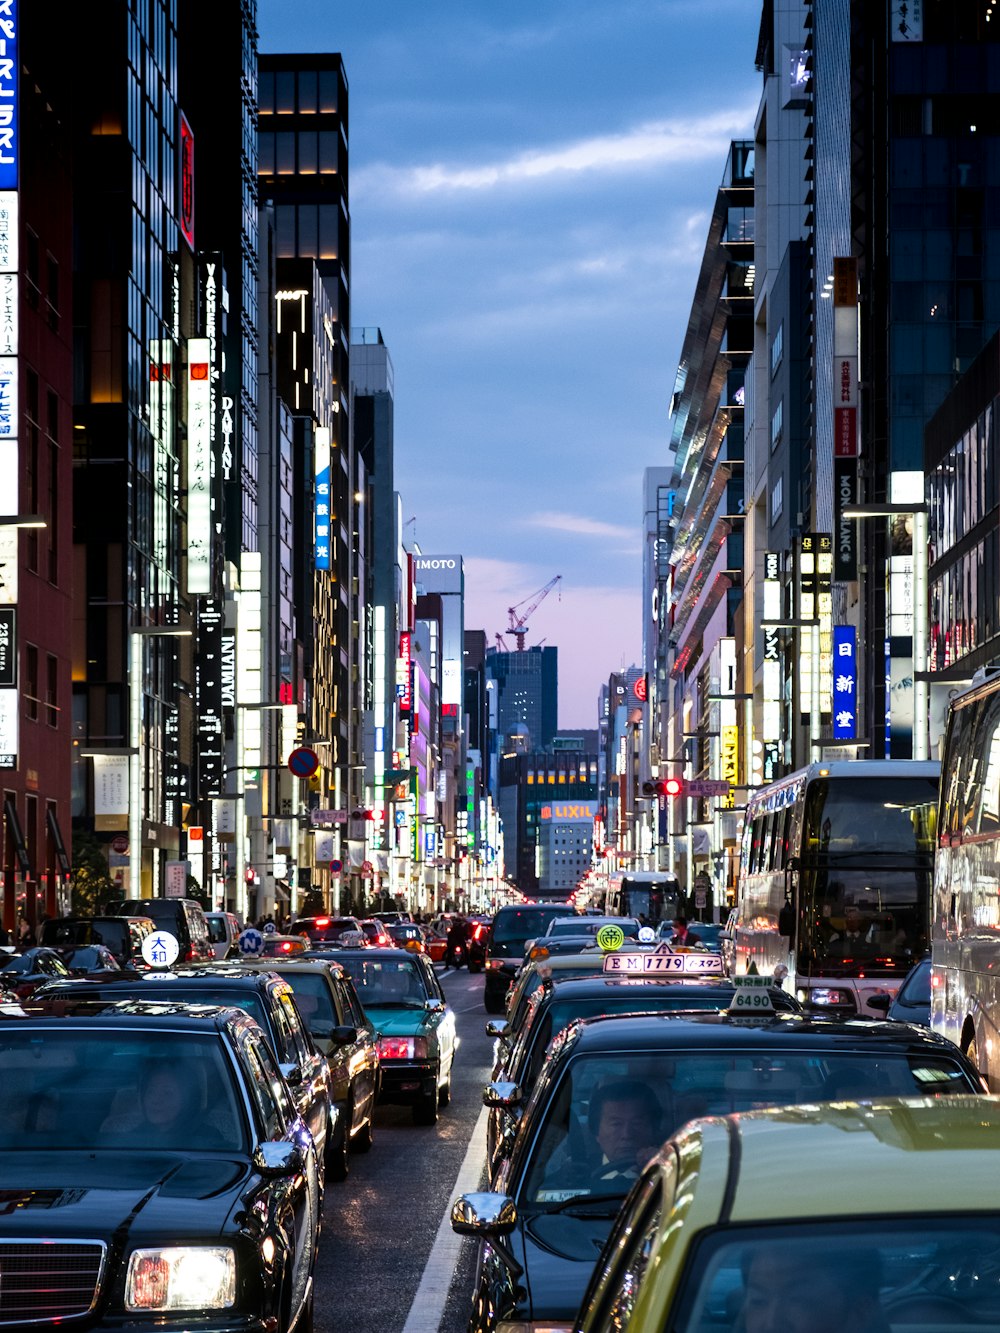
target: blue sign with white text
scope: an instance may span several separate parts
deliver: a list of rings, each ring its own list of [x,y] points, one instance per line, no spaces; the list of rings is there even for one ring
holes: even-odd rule
[[[18,135],[19,131],[18,92],[19,59],[18,54],[18,0],[0,0],[0,190],[16,190],[18,186]]]
[[[833,723],[833,737],[837,740],[854,740],[857,734],[857,652],[856,629],[852,626],[833,626],[832,697]]]

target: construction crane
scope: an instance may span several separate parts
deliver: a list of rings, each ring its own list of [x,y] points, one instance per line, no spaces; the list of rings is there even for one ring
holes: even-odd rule
[[[510,649],[508,644],[500,632],[496,632],[495,636],[495,642],[497,650],[503,652],[509,652]]]
[[[555,575],[545,586],[516,605],[508,608],[509,624],[506,634],[514,636],[518,652],[524,651],[524,640],[528,630],[527,621],[547,595],[560,582],[562,575]],[[519,616],[517,610],[530,600],[532,604]]]

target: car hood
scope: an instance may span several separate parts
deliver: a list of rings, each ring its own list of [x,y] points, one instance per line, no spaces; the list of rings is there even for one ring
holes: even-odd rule
[[[110,1238],[114,1232],[153,1233],[160,1238],[198,1234],[211,1237],[222,1232],[232,1211],[241,1198],[250,1170],[247,1160],[231,1157],[147,1152],[138,1147],[134,1152],[0,1151],[0,1239],[33,1235]]]
[[[530,1302],[530,1318],[534,1321],[572,1321],[580,1307],[588,1283],[613,1225],[619,1206],[611,1202],[606,1209],[610,1216],[578,1217],[563,1214],[546,1214],[526,1219],[518,1235],[520,1255]]]
[[[426,1035],[429,1025],[430,1011],[425,1009],[405,1008],[372,1008],[367,1014],[382,1036],[407,1036]]]

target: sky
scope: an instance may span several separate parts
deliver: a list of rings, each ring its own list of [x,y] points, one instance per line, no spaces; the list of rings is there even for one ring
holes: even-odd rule
[[[598,691],[611,672],[641,661],[642,470],[667,463],[668,409],[710,216],[731,138],[751,137],[762,79],[753,66],[761,8],[756,0],[258,0],[261,52],[340,51],[349,83],[352,326],[380,327],[394,365],[395,479],[411,536],[425,555],[461,553],[466,571],[466,629],[485,629],[490,643],[508,627],[508,606],[525,610],[555,574],[562,577],[528,622],[527,643],[559,646],[560,727],[596,727]]]

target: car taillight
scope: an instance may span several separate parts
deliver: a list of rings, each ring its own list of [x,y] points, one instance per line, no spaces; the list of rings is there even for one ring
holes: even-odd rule
[[[289,952],[293,949],[293,945],[290,941],[285,941],[280,944],[280,950],[283,952]]]
[[[481,939],[485,932],[483,925],[478,925],[474,927],[473,938],[477,940]]]
[[[315,925],[318,927],[327,927],[330,923],[330,918],[320,917],[316,918]]]
[[[409,1060],[426,1058],[427,1052],[427,1038],[401,1037],[383,1037],[377,1042],[380,1059],[400,1059]]]

